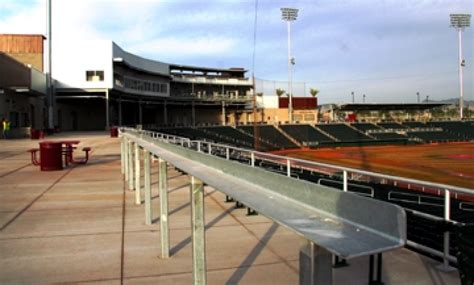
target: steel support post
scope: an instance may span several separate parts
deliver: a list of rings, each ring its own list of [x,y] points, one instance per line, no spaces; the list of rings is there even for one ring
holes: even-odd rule
[[[125,181],[128,181],[129,177],[129,161],[128,163],[129,156],[128,151],[129,143],[127,138],[123,138],[124,150],[123,156],[124,158],[124,167]]]
[[[332,284],[332,254],[325,249],[316,245],[312,242],[306,239],[302,238],[299,255],[299,262],[300,266],[299,271],[299,285],[328,285]]]
[[[128,186],[129,190],[133,190],[134,188],[134,159],[133,150],[134,142],[130,141],[128,147],[128,161],[129,169],[128,174],[129,172],[128,181]]]
[[[148,226],[152,224],[152,217],[151,196],[151,173],[150,154],[151,153],[146,150],[143,151],[144,161],[144,181],[145,203],[145,222]]]
[[[254,167],[255,165],[255,156],[254,152],[251,152],[251,166]]]
[[[288,158],[287,160],[287,176],[290,177],[291,175],[291,162]]]
[[[121,173],[122,175],[125,174],[125,138],[123,137],[122,136],[120,140],[121,144]]]
[[[140,148],[137,143],[136,145],[135,143],[135,204],[139,205],[140,203],[141,205],[141,178],[140,167],[141,169],[140,162]]]
[[[226,147],[226,159],[229,160],[230,158],[230,151],[228,147]]]
[[[194,284],[206,284],[206,266],[205,243],[205,232],[204,209],[204,186],[202,181],[191,175],[191,216],[192,238],[193,267],[193,276]]]
[[[445,272],[449,272],[455,270],[455,268],[451,267],[449,264],[449,258],[450,238],[450,234],[449,230],[444,232],[443,241],[443,263],[438,266],[437,268],[441,271]],[[444,220],[447,222],[451,221],[450,220],[450,206],[451,202],[450,195],[450,191],[447,189],[445,189],[444,204]]]
[[[169,258],[170,248],[169,234],[168,211],[168,198],[167,175],[167,162],[159,157],[158,161],[159,171],[159,184],[160,210],[160,222],[161,240],[162,258]]]

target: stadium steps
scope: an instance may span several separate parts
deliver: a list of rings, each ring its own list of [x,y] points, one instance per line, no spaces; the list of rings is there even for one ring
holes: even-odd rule
[[[278,131],[284,136],[300,148],[303,148],[302,144],[298,141],[282,130],[279,126],[275,124],[274,126],[277,131]]]
[[[262,146],[264,146],[270,150],[279,149],[279,147],[275,144],[269,141],[265,140],[261,137],[257,137],[260,142]],[[255,138],[252,128],[252,132],[246,132],[243,128],[239,127],[236,127],[235,129],[240,132],[248,136],[251,136],[254,140]]]
[[[357,132],[366,136],[375,140],[378,138],[373,137],[371,134],[364,132],[353,126],[349,123],[343,123],[346,125],[350,128]]]
[[[336,142],[339,142],[340,140],[330,134],[319,128],[315,125],[310,124],[310,126],[314,128],[318,131],[322,133],[328,137],[332,139]]]

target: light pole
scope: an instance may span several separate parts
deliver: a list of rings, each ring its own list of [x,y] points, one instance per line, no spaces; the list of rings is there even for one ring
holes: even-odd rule
[[[287,21],[288,44],[288,83],[289,101],[288,106],[289,118],[289,122],[292,123],[293,121],[293,109],[292,98],[293,94],[292,77],[292,67],[295,63],[294,59],[291,55],[291,34],[290,25],[292,21],[295,21],[298,15],[298,9],[290,8],[281,8],[282,16],[282,20]]]
[[[365,105],[365,102],[366,94],[363,94],[363,102]]]
[[[352,104],[356,103],[355,102],[355,100],[354,91],[351,92],[352,100]]]
[[[46,99],[48,114],[48,120],[47,129],[54,129],[54,88],[52,76],[52,0],[48,0],[47,3],[47,60],[46,79],[47,101]]]
[[[420,103],[420,93],[418,92],[416,93],[417,97],[417,103]]]
[[[471,14],[450,14],[450,20],[451,24],[450,26],[455,28],[458,32],[459,52],[459,76],[460,98],[460,119],[463,120],[463,108],[464,104],[463,97],[463,69],[465,65],[465,62],[463,58],[462,51],[462,33],[464,29],[470,26],[470,22]]]

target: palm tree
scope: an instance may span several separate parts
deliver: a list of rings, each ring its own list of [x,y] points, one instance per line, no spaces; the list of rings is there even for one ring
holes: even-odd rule
[[[277,96],[280,97],[285,93],[285,90],[279,88],[275,90]]]
[[[316,97],[320,91],[319,90],[315,88],[311,88],[310,90],[310,94],[314,97]]]

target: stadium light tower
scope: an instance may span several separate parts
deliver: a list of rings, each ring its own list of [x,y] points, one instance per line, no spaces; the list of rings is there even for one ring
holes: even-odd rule
[[[355,102],[355,100],[354,91],[351,92],[352,100],[352,104],[356,103]]]
[[[460,119],[463,120],[463,109],[464,105],[463,96],[463,69],[465,65],[465,62],[463,58],[462,51],[462,33],[464,29],[470,26],[470,22],[471,14],[450,14],[450,21],[451,25],[450,26],[455,28],[458,32],[459,52],[459,75],[460,97]]]
[[[293,94],[292,77],[292,67],[295,63],[294,59],[291,55],[291,33],[290,26],[291,22],[296,20],[298,15],[298,9],[290,8],[281,8],[282,16],[282,20],[287,21],[288,43],[288,83],[289,101],[288,106],[289,118],[289,122],[293,124],[293,109],[292,98]]]
[[[420,103],[420,92],[416,92],[417,98],[417,103]]]

